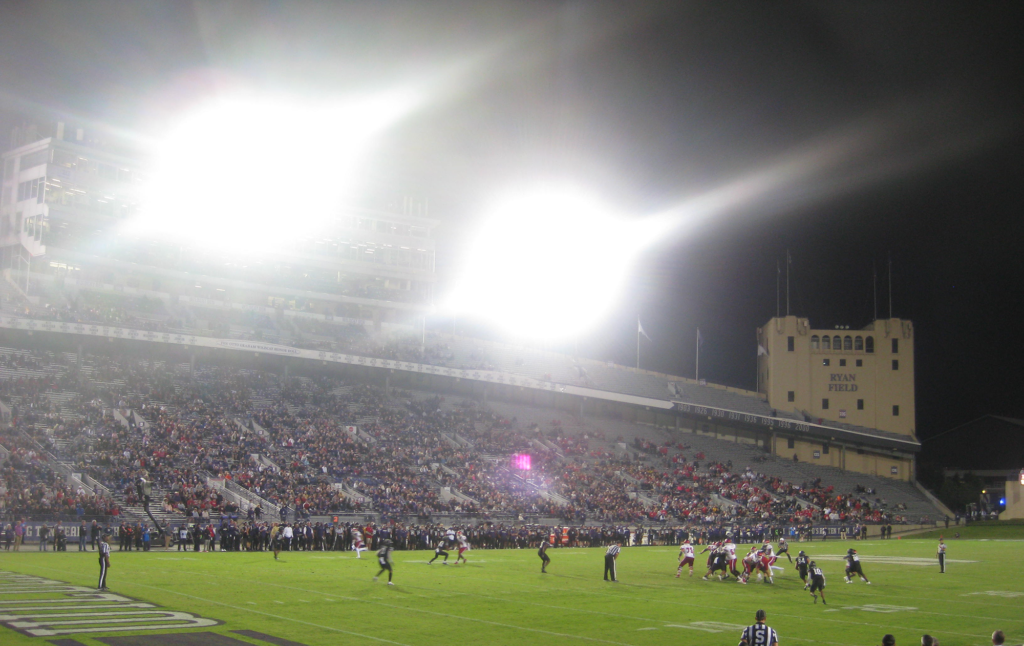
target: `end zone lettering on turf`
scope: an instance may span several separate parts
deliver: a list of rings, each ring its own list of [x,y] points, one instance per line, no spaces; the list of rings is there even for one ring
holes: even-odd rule
[[[34,576],[0,572],[0,625],[30,636],[45,637],[86,633],[162,630],[216,626],[223,622],[188,613],[162,609],[158,606],[120,595]],[[55,598],[39,599],[31,598],[40,593],[59,596]]]

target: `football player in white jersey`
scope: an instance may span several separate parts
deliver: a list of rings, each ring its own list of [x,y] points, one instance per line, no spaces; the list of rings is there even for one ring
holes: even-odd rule
[[[693,567],[695,558],[694,553],[694,549],[688,538],[683,543],[680,547],[679,556],[679,564],[677,569],[676,578],[680,577],[684,566],[689,566],[689,576],[693,576]]]
[[[727,573],[727,578],[729,573],[738,578],[740,575],[736,568],[737,557],[736,554],[736,546],[732,539],[730,534],[723,546],[726,555]]]
[[[784,553],[792,564],[793,560],[789,553],[788,543],[784,537],[780,537],[778,542],[779,544],[779,548],[776,554],[777,557],[781,557]]]
[[[747,583],[751,574],[757,567],[759,556],[757,548],[752,545],[746,556],[742,560],[744,571],[738,581],[743,584]]]
[[[464,554],[469,548],[468,542],[461,531],[456,534],[456,540],[458,548],[458,555],[455,564],[458,564],[460,560],[464,563],[468,562],[464,555]]]
[[[361,558],[361,551],[366,551],[367,549],[364,542],[362,532],[357,529],[352,529],[352,548],[356,553],[356,558]]]
[[[760,555],[758,580],[761,580],[763,572],[766,583],[773,584],[773,567],[777,559],[770,542],[765,542],[759,553]]]

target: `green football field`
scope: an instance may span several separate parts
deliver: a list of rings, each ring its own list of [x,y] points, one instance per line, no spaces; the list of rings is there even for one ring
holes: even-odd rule
[[[431,552],[395,552],[395,587],[371,580],[377,569],[372,553],[357,561],[350,553],[284,553],[278,562],[268,553],[113,552],[108,584],[112,593],[125,597],[114,625],[148,625],[159,630],[106,633],[91,612],[113,601],[56,582],[95,588],[97,568],[96,553],[0,552],[0,644],[41,644],[66,638],[94,646],[111,636],[147,633],[160,644],[274,643],[267,636],[304,644],[385,643],[415,646],[441,644],[736,645],[742,626],[752,623],[755,610],[763,607],[782,644],[879,645],[883,634],[892,632],[900,644],[917,644],[925,632],[937,637],[943,645],[988,644],[991,631],[1002,628],[1013,645],[1024,639],[1024,540],[950,540],[946,575],[938,573],[934,540],[905,540],[793,544],[794,551],[802,548],[826,570],[828,605],[815,604],[784,557],[774,585],[700,580],[700,574],[675,579],[675,547],[625,547],[618,561],[619,584],[602,581],[603,549],[552,549],[548,575],[542,573],[534,550],[470,551],[468,565],[427,565]],[[871,584],[844,584],[842,556],[848,546],[856,546]],[[176,632],[205,634],[186,639],[156,635],[181,622],[180,612],[211,624]],[[239,630],[262,632],[262,637],[239,634]]]

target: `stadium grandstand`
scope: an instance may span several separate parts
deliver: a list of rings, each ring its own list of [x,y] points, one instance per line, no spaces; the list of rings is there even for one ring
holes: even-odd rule
[[[4,158],[3,279],[0,283],[0,400],[4,405],[2,513],[48,517],[143,518],[139,478],[151,483],[154,518],[166,526],[192,515],[205,520],[257,510],[273,517],[441,517],[563,524],[589,524],[812,527],[845,524],[923,524],[950,514],[915,481],[912,326],[898,319],[877,321],[858,334],[812,331],[806,319],[779,316],[758,330],[759,386],[755,392],[514,344],[429,331],[423,322],[433,300],[435,220],[426,217],[426,202],[401,197],[350,208],[334,220],[330,231],[243,266],[226,253],[135,240],[118,226],[138,209],[137,182],[146,172],[145,160],[63,122],[48,134],[19,130]],[[531,455],[531,469],[518,469],[512,456]]]

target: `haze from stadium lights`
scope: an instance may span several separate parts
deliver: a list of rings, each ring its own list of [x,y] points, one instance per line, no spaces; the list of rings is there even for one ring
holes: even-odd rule
[[[128,233],[142,234],[243,253],[271,250],[296,239],[316,234],[336,215],[350,189],[354,166],[372,138],[410,109],[414,103],[409,95],[382,95],[352,100],[321,101],[250,94],[240,94],[212,99],[186,114],[158,145],[155,167],[145,187],[145,211],[128,226]]]
[[[461,279],[443,311],[461,316],[486,319],[515,337],[548,340],[568,339],[595,326],[614,306],[624,286],[629,268],[638,255],[664,231],[665,223],[651,220],[632,221],[618,217],[593,196],[574,189],[541,187],[519,192],[498,200],[490,210],[472,244]]]

